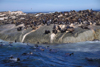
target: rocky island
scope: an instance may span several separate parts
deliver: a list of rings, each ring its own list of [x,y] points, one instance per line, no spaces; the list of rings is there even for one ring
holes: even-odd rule
[[[75,10],[68,12],[69,11],[62,12],[46,13],[27,14],[22,12],[23,11],[12,11],[0,12],[0,39],[7,41],[15,41],[29,43],[73,43],[87,41],[100,40],[100,12],[96,11],[93,11],[92,9],[90,10],[85,10],[75,11]]]

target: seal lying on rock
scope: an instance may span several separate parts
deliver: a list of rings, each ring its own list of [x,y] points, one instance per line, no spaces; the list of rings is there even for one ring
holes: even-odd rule
[[[18,26],[17,31],[22,31],[22,28],[24,27],[19,27]]]
[[[17,26],[21,24],[21,22],[16,22],[15,25]]]
[[[35,30],[37,27],[36,26],[32,26],[32,30]]]
[[[53,30],[51,31],[55,34],[57,34],[57,30]]]
[[[49,34],[51,32],[49,30],[45,30],[45,33],[43,34]]]
[[[74,30],[74,28],[72,27],[68,28],[67,31],[69,31],[71,34]]]
[[[67,31],[67,28],[65,28],[61,30],[61,33],[63,33]]]
[[[89,29],[88,26],[82,25],[81,28],[84,29]]]

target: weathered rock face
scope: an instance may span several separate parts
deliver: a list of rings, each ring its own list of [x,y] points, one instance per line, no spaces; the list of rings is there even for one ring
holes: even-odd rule
[[[100,29],[98,29],[94,32],[96,32],[94,35],[94,39],[100,40]]]
[[[24,38],[23,42],[30,43],[38,43],[36,42],[43,43],[51,43],[51,38],[50,40],[51,33],[53,26],[53,25],[48,26],[44,25],[46,26],[41,26],[40,28],[33,32],[29,33],[29,32],[33,30],[30,28],[26,30],[21,31],[17,31],[17,27],[15,25],[11,24],[7,25],[9,24],[0,26],[0,39],[7,41],[13,41],[18,40],[16,41],[22,42],[23,36]],[[79,28],[75,28],[75,31],[72,33],[65,33],[67,32],[63,33],[58,32],[55,36],[52,42],[53,43],[73,43],[85,41],[89,41],[96,40],[94,39],[100,40],[100,33],[99,35],[100,31],[100,26],[96,27],[95,32],[94,32],[91,30],[83,29]],[[46,34],[44,34],[45,32],[45,30],[50,30],[50,33]],[[25,34],[30,33],[27,35]]]

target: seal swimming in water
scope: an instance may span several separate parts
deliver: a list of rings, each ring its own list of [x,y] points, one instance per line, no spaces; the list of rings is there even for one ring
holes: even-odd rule
[[[74,53],[65,53],[66,56],[70,56],[74,55]]]
[[[55,49],[49,49],[49,52],[56,53],[58,51]]]
[[[0,46],[3,46],[3,42],[0,42]]]
[[[19,62],[20,60],[20,58],[15,58],[12,56],[8,59],[11,61]]]

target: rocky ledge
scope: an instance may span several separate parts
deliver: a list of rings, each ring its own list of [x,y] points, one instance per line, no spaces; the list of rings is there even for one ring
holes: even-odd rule
[[[0,39],[7,41],[15,41],[15,40],[19,42],[32,43],[38,43],[36,42],[43,43],[73,43],[86,41],[99,40],[100,40],[100,33],[99,35],[100,31],[100,26],[91,26],[95,29],[94,30],[86,29],[78,28],[80,27],[74,29],[73,33],[68,32],[64,32],[64,33],[59,32],[53,36],[53,39],[52,37],[52,33],[45,34],[45,30],[49,30],[52,31],[53,25],[53,24],[49,26],[46,25],[42,26],[41,26],[36,30],[35,31],[30,28],[29,28],[26,30],[21,31],[17,31],[17,27],[19,27],[14,25],[14,24],[8,24],[0,26]]]

